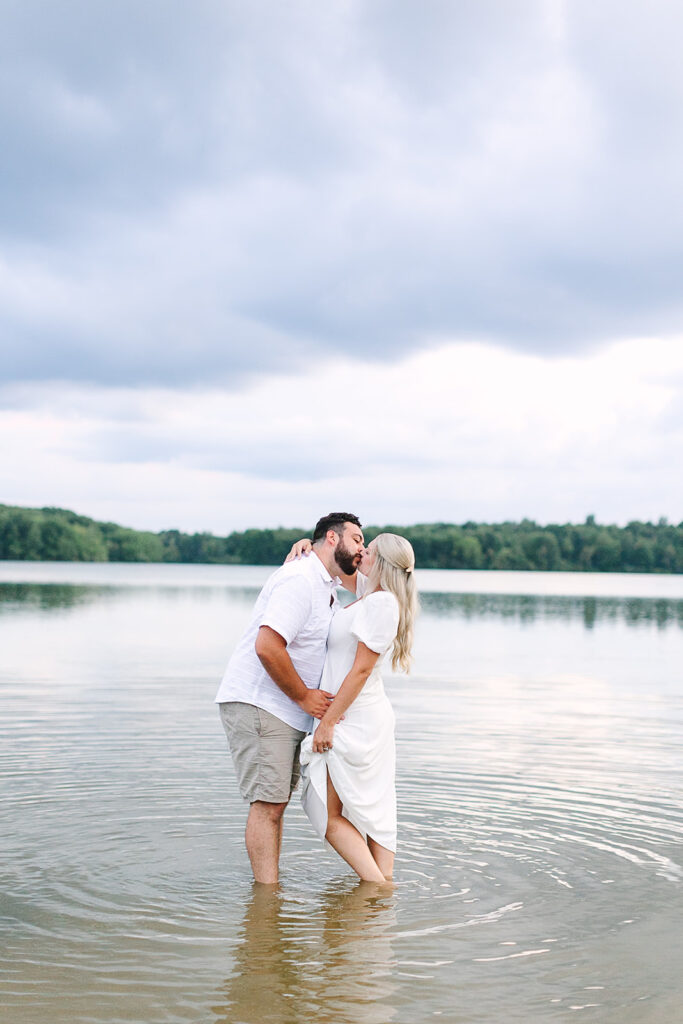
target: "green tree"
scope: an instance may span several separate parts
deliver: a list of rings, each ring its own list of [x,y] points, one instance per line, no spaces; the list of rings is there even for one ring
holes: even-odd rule
[[[461,525],[440,522],[407,526],[368,526],[364,532],[368,541],[381,532],[398,532],[413,543],[418,568],[472,568],[644,572],[683,572],[683,522],[673,526],[663,516],[656,523],[633,521],[622,527],[598,524],[591,514],[583,524],[553,524],[543,527],[531,519],[493,524],[469,521]],[[293,541],[311,531],[300,529],[251,529],[221,537],[207,532],[190,534],[171,529],[158,534],[95,521],[68,510],[56,508],[28,509],[0,505],[0,559],[151,561],[271,564],[280,564]]]

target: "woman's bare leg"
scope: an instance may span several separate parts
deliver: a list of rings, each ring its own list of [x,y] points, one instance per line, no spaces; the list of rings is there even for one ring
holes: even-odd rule
[[[363,881],[385,882],[385,877],[375,861],[366,842],[358,831],[342,814],[342,804],[327,773],[327,799],[328,823],[325,838],[335,850],[352,868]]]
[[[368,837],[367,843],[374,860],[386,879],[389,880],[393,877],[394,853],[386,848],[382,846],[373,839]]]

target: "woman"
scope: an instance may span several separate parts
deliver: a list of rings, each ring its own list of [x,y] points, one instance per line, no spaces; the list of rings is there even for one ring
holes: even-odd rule
[[[363,597],[337,612],[332,620],[321,687],[336,695],[314,732],[303,741],[301,752],[303,806],[317,833],[324,838],[363,880],[382,882],[392,877],[396,841],[394,712],[385,694],[379,665],[390,649],[392,669],[409,670],[417,599],[414,577],[414,552],[408,541],[397,535],[384,533],[374,539],[364,553],[359,569],[367,581],[361,579]]]

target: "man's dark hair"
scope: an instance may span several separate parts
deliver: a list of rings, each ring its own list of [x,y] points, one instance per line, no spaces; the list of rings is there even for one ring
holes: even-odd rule
[[[312,540],[314,544],[324,538],[329,530],[332,530],[340,536],[343,534],[344,524],[350,522],[362,529],[362,524],[357,516],[347,513],[331,513],[319,519],[315,527]]]

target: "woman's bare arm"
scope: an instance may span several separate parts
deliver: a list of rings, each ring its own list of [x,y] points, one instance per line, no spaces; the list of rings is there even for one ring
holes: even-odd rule
[[[359,641],[353,665],[315,731],[312,740],[314,752],[321,752],[332,747],[334,727],[342,718],[345,712],[361,692],[380,655]]]
[[[303,538],[293,544],[285,559],[285,563],[292,561],[301,557],[310,555],[312,548],[312,543],[310,539],[306,538]]]

